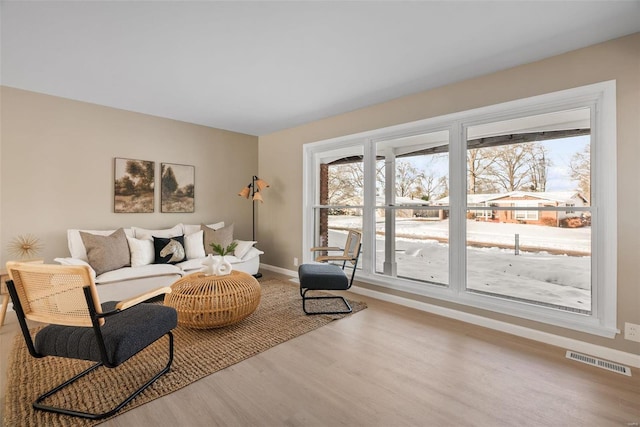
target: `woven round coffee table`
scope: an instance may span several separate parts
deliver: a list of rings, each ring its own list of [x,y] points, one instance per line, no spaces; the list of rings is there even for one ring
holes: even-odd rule
[[[261,295],[260,285],[255,278],[245,273],[232,270],[231,274],[223,276],[207,275],[201,272],[190,274],[178,280],[171,286],[172,292],[165,295],[164,304],[176,309],[178,316],[178,325],[199,329],[218,328],[239,322],[255,311],[259,304]]]

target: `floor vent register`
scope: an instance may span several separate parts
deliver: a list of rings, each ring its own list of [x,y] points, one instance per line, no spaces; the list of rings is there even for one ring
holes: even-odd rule
[[[616,363],[600,359],[590,356],[567,350],[566,357],[573,360],[618,373],[629,376],[631,376],[631,370],[629,367]]]

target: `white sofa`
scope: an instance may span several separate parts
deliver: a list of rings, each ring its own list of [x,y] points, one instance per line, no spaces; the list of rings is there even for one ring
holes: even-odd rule
[[[182,276],[203,270],[203,262],[206,258],[205,252],[211,252],[204,247],[203,233],[200,225],[191,225],[179,224],[169,229],[151,230],[135,227],[123,229],[127,237],[130,254],[130,265],[96,275],[89,261],[84,243],[80,231],[100,236],[109,236],[117,230],[89,230],[69,229],[67,234],[70,257],[54,259],[59,263],[65,265],[86,265],[91,268],[101,301],[120,300],[137,295],[157,287],[170,285]],[[148,253],[149,243],[153,249],[153,237],[172,237],[184,235],[187,260],[176,264],[155,264],[152,255]],[[260,255],[264,253],[253,246],[256,242],[234,240],[239,243],[234,255],[228,255],[224,258],[231,263],[234,270],[240,271],[253,275],[257,273],[260,265]],[[216,230],[224,227],[224,222],[206,225],[210,228]],[[217,254],[214,258],[220,258]]]

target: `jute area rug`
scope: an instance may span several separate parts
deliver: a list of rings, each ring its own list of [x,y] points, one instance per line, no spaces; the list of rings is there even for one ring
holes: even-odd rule
[[[174,331],[174,359],[171,371],[161,377],[149,388],[121,410],[119,414],[171,393],[207,376],[293,338],[304,334],[345,316],[341,315],[322,315],[306,316],[302,310],[298,286],[275,279],[261,281],[262,292],[260,305],[254,313],[239,323],[219,329],[197,330],[179,326]],[[31,403],[39,396],[92,364],[88,362],[52,357],[37,359],[30,356],[26,348],[22,334],[17,334],[12,352],[9,357],[7,385],[5,397],[4,426],[89,426],[98,424],[105,420],[95,421],[33,410]],[[96,412],[109,410],[166,364],[168,339],[163,338],[118,368],[110,369],[102,368],[44,402],[54,406],[58,405],[86,411]],[[367,307],[365,303],[350,301],[354,313]],[[326,304],[335,304],[337,300],[331,300]]]

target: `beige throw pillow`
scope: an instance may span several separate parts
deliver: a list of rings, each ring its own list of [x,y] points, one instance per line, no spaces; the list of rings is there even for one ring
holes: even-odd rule
[[[204,249],[207,254],[213,254],[213,250],[210,243],[212,243],[220,245],[225,248],[230,245],[233,241],[233,234],[234,224],[215,230],[211,228],[204,224],[201,224],[201,228],[204,232]]]
[[[130,265],[130,253],[124,229],[120,228],[108,236],[102,236],[84,232],[79,232],[86,249],[88,261],[91,266],[95,271],[97,275]]]

